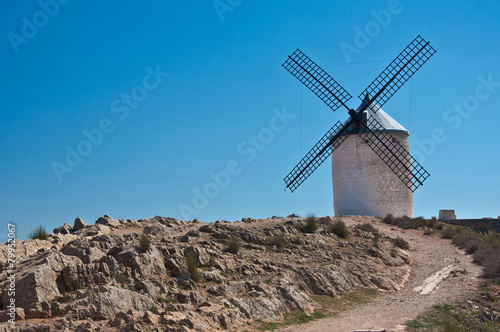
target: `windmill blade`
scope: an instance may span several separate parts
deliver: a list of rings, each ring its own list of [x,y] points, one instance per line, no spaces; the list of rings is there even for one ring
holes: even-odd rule
[[[358,96],[362,101],[366,95],[372,97],[369,104],[374,103],[381,107],[384,105],[387,100],[391,98],[408,79],[436,52],[432,46],[419,35],[391,62],[391,64]]]
[[[340,145],[347,137],[342,133],[352,124],[352,120],[344,125],[339,121],[332,127],[291,171],[284,179],[287,188],[288,188],[293,192],[298,187],[331,155],[332,151]]]
[[[286,69],[313,92],[334,111],[342,105],[349,109],[345,104],[348,100],[352,98],[350,94],[327,73],[298,49],[281,65]]]
[[[405,147],[396,140],[374,117],[370,117],[367,121],[366,127],[358,133],[359,135],[369,146],[403,182],[413,193],[430,175],[408,152]]]

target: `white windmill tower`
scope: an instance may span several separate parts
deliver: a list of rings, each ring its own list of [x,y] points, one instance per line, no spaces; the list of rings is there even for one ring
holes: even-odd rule
[[[384,216],[390,213],[396,216],[413,216],[413,191],[424,183],[429,174],[409,153],[408,131],[380,108],[435,52],[431,45],[418,35],[396,58],[359,96],[363,103],[356,110],[348,108],[345,103],[351,98],[350,94],[323,70],[298,49],[282,65],[302,82],[327,104],[334,111],[342,105],[347,109],[350,116],[343,124],[338,122],[329,130],[284,179],[286,185],[292,192],[332,154],[332,177],[335,215],[359,215]]]
[[[335,215],[363,215],[384,217],[388,214],[413,217],[413,193],[397,175],[388,168],[386,163],[370,148],[369,143],[375,137],[361,137],[352,126],[346,131],[347,136],[343,143],[335,149],[332,155],[332,177]],[[386,142],[392,146],[397,142],[409,155],[409,132],[400,124],[381,109],[372,104],[363,112],[363,117],[376,119],[392,137],[392,141]],[[377,134],[377,128],[370,129]],[[364,102],[369,102],[365,98]]]

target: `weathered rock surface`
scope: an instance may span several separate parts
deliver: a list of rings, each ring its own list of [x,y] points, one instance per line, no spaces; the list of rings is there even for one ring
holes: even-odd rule
[[[89,226],[89,224],[79,217],[77,217],[74,222],[73,231],[75,232],[88,226]]]
[[[237,223],[222,221],[206,224],[197,221],[189,222],[158,216],[149,219],[131,220],[118,220],[106,215],[91,225],[77,217],[73,226],[66,224],[58,228],[45,240],[31,240],[18,242],[16,299],[18,325],[11,331],[39,331],[48,326],[55,331],[120,331],[127,330],[156,331],[182,331],[237,330],[257,321],[280,322],[288,311],[299,311],[309,315],[321,306],[311,299],[311,295],[340,296],[359,287],[371,287],[389,291],[396,290],[404,282],[410,258],[403,253],[395,254],[392,242],[381,237],[376,248],[372,245],[376,238],[371,233],[352,229],[352,239],[342,240],[326,231],[330,218],[320,220],[320,229],[315,233],[303,234],[301,230],[305,224],[304,220],[296,218],[257,220],[248,217]],[[149,248],[142,248],[139,240],[141,232],[147,234],[152,242]],[[5,266],[8,251],[6,245],[0,245],[0,265]],[[187,264],[186,256],[193,256],[198,277]],[[8,293],[4,292],[2,298],[2,309],[7,307],[10,300]],[[7,312],[0,309],[0,321],[8,320]],[[0,275],[7,289],[6,271]]]

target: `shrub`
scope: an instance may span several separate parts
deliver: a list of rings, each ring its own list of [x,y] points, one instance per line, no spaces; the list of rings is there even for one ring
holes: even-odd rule
[[[345,223],[340,220],[339,220],[331,224],[330,224],[328,228],[328,232],[336,234],[338,237],[343,238],[348,238],[349,236],[349,232]]]
[[[198,269],[197,259],[196,258],[192,251],[188,251],[185,256],[186,260],[186,264],[188,272],[191,274],[191,279],[196,282],[200,281],[201,280],[201,276]]]
[[[140,241],[140,246],[144,251],[148,251],[150,247],[151,243],[151,241],[149,237],[146,233],[142,233],[140,236],[139,243]]]
[[[232,236],[227,240],[226,245],[227,245],[226,250],[226,251],[236,255],[239,253],[240,249],[240,245],[238,237]]]
[[[487,223],[480,221],[482,222],[475,223],[472,228],[475,231],[479,233],[484,234],[485,234],[492,230],[491,229],[490,225],[487,224]]]
[[[289,218],[302,218],[300,216],[295,214],[296,213],[293,213],[287,216]]]
[[[408,242],[402,238],[401,237],[397,237],[397,238],[392,241],[394,241],[394,245],[402,249],[409,250],[410,248],[410,246]]]
[[[276,247],[280,249],[284,248],[288,246],[288,243],[284,237],[280,234],[276,234],[272,236],[270,240],[271,245],[275,245]]]
[[[378,230],[371,224],[369,223],[366,223],[358,225],[355,227],[357,228],[364,231],[374,234],[379,234]]]
[[[455,234],[452,238],[452,243],[462,249],[467,247],[468,243],[470,243],[476,239],[478,239],[476,237],[470,234]]]
[[[40,225],[29,233],[28,237],[31,239],[38,239],[43,240],[47,239],[48,236],[46,231],[44,227],[41,225]]]
[[[455,229],[452,227],[445,227],[441,232],[441,237],[445,239],[452,239],[453,237],[456,233]]]
[[[492,231],[480,237],[482,237],[483,238],[485,242],[495,244],[500,244],[500,235],[499,233],[495,231]]]
[[[128,279],[127,276],[121,273],[113,271],[110,272],[110,273],[113,278],[119,283],[123,285],[123,284],[127,283]]]
[[[300,235],[298,234],[296,234],[293,239],[292,242],[297,245],[302,245],[303,243],[303,241]]]
[[[403,217],[398,217],[394,219],[394,224],[399,227],[404,229],[408,229],[412,228],[413,229],[417,229],[419,224],[419,222],[406,216],[401,216]]]
[[[319,228],[318,223],[314,214],[308,214],[306,218],[306,224],[302,229],[303,232],[308,233],[314,233]]]
[[[423,235],[431,235],[435,233],[436,232],[432,229],[428,228],[426,228],[423,233]]]
[[[153,305],[152,305],[150,309],[151,312],[155,314],[159,311],[158,310],[157,306]]]
[[[391,249],[391,257],[396,258],[398,257],[398,255],[397,251],[393,249],[392,251]]]
[[[500,278],[500,245],[496,244],[492,244],[483,242],[474,254],[474,261],[482,266],[483,266],[483,276],[487,278]]]
[[[484,242],[481,240],[477,238],[474,238],[466,244],[465,248],[467,253],[469,254],[473,254],[478,251],[480,247],[484,245]]]
[[[382,221],[387,224],[388,224],[394,225],[394,216],[392,214],[388,214],[387,216],[386,214],[386,218],[385,216]]]

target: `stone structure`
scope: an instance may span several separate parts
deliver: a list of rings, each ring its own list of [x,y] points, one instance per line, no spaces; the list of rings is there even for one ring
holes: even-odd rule
[[[439,211],[438,220],[456,220],[457,218],[454,210],[441,210]]]
[[[359,215],[384,217],[388,214],[395,216],[405,216],[413,217],[413,197],[412,192],[386,164],[357,133],[350,131],[349,135],[339,147],[335,149],[332,155],[332,175],[335,215]],[[396,121],[381,109],[372,104],[365,112],[367,118],[373,117],[391,133],[394,139],[404,146],[409,153],[408,131]]]

